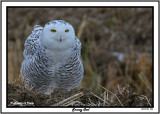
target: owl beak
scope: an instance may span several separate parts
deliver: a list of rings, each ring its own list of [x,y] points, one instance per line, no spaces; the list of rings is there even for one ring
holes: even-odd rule
[[[60,40],[59,38],[60,42],[61,42],[63,38],[62,37],[60,34]]]

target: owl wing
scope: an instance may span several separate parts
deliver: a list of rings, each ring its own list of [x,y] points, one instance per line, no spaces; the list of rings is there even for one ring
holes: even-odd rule
[[[74,53],[78,55],[80,58],[81,52],[81,50],[82,46],[80,41],[77,37],[75,38],[76,44],[73,48]]]
[[[29,35],[25,42],[24,46],[25,48],[23,54],[25,59],[26,58],[32,57],[36,54],[37,50],[37,49],[41,48],[39,47],[41,46],[39,41],[42,33],[43,27],[42,27],[39,25],[35,25],[33,31],[32,30],[32,34]]]
[[[42,33],[43,27],[42,27],[39,25],[35,25],[33,31],[32,29],[32,33],[29,35],[24,44],[24,53],[23,51],[24,60],[23,60],[20,72],[20,76],[25,76],[25,87],[30,86],[28,85],[33,85],[31,86],[35,87],[34,83],[32,83],[30,79],[33,79],[28,77],[31,77],[36,78],[36,75],[34,76],[31,74],[38,74],[36,73],[37,71],[35,70],[35,66],[37,69],[37,64],[34,62],[36,61],[34,61],[37,56],[38,50],[42,49],[41,48],[40,39]]]

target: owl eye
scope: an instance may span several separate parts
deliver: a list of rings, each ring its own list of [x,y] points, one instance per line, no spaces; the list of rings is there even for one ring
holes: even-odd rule
[[[56,32],[56,30],[54,29],[49,30],[52,32]]]
[[[69,32],[68,28],[67,30],[66,28],[65,32]]]

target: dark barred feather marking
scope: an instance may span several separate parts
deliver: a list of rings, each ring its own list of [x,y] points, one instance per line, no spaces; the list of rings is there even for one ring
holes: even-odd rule
[[[78,47],[74,48],[73,47],[72,56],[71,55],[69,59],[68,57],[68,62],[61,67],[59,69],[56,73],[57,74],[59,78],[58,78],[57,82],[59,86],[59,87],[63,88],[67,88],[69,90],[79,86],[82,79],[83,79],[84,69],[83,71],[83,66],[80,59],[80,53],[81,45],[79,40],[77,39],[76,39],[78,43],[77,44],[79,45],[75,45]]]

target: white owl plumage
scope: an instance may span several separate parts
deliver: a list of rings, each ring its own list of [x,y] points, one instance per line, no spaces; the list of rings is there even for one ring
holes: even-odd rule
[[[25,77],[25,85],[26,89],[29,86],[33,87],[33,90],[38,90],[43,93],[48,94],[50,94],[54,89],[58,87],[63,88],[70,90],[74,88],[79,86],[83,78],[84,71],[82,63],[80,58],[81,54],[81,43],[77,37],[76,38],[74,30],[72,26],[72,25],[65,21],[61,20],[55,20],[48,22],[44,27],[44,28],[39,25],[36,25],[33,30],[31,35],[29,35],[24,44],[25,48],[23,53],[24,59],[21,66],[20,75]]]

